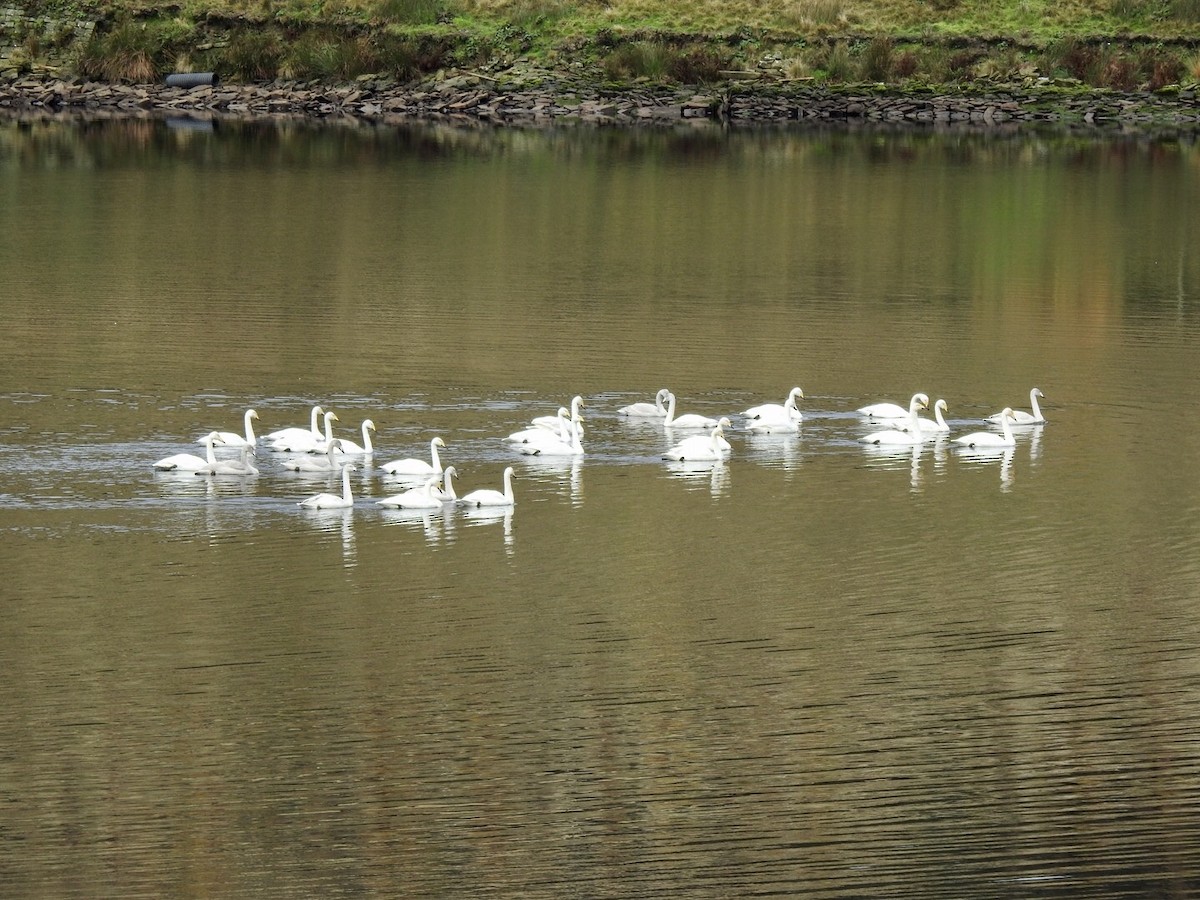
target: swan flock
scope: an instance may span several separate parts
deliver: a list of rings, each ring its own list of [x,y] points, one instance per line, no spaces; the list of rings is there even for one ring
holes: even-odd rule
[[[505,466],[499,477],[501,487],[480,486],[459,495],[453,483],[459,468],[443,464],[439,451],[451,450],[440,434],[428,439],[428,457],[405,457],[373,465],[375,421],[365,417],[356,430],[361,442],[334,434],[337,412],[314,404],[307,427],[293,426],[256,436],[253,423],[261,418],[256,408],[244,411],[242,433],[212,429],[199,439],[205,454],[176,453],[153,462],[154,471],[187,476],[248,478],[260,476],[261,453],[275,456],[283,470],[326,479],[341,478],[341,493],[320,492],[295,502],[307,509],[352,509],[355,505],[351,473],[375,471],[382,479],[401,482],[405,489],[374,501],[381,509],[430,510],[459,507],[513,508],[517,502],[513,486],[515,467]],[[664,387],[651,400],[631,403],[612,411],[616,420],[662,430],[666,445],[660,457],[670,462],[723,464],[735,454],[727,435],[735,430],[734,419],[742,421],[741,430],[751,437],[777,435],[783,440],[799,434],[805,417],[798,406],[805,396],[800,387],[792,387],[781,402],[763,402],[733,414],[711,416],[690,412],[679,415],[676,394]],[[945,419],[950,404],[940,397],[931,407],[928,393],[914,392],[906,405],[890,401],[871,403],[854,410],[865,429],[855,441],[878,448],[909,448],[915,455],[923,446],[947,440],[948,445],[963,452],[1009,451],[1017,445],[1018,433],[1038,428],[1047,421],[1038,401],[1045,396],[1036,386],[1029,392],[1030,412],[1009,407],[981,419],[989,427],[950,437],[953,424]],[[524,457],[578,459],[586,457],[584,410],[591,408],[580,394],[552,413],[533,416],[526,426],[499,439],[499,443]],[[933,418],[919,416],[932,408]]]

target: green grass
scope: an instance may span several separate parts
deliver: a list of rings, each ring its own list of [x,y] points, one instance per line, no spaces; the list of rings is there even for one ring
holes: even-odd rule
[[[520,60],[568,69],[580,77],[617,82],[709,84],[720,81],[732,69],[782,81],[799,77],[827,84],[881,83],[899,86],[1026,84],[1045,78],[1116,90],[1156,89],[1197,81],[1196,25],[1200,22],[1200,0],[753,0],[183,0],[160,8],[147,0],[86,0],[99,24],[87,42],[23,37],[18,47],[27,60],[66,56],[68,69],[109,80],[150,81],[179,66],[218,70],[228,79],[313,78],[334,81],[372,74],[408,79],[458,65],[501,73]],[[31,9],[58,0],[24,0]]]

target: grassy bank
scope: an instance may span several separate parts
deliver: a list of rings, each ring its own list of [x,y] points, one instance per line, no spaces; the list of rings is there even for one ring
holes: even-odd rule
[[[1188,89],[1200,81],[1200,0],[1088,0],[993,2],[983,0],[613,0],[289,0],[273,3],[233,0],[185,0],[179,3],[144,3],[137,0],[16,0],[21,16],[7,18],[0,40],[9,47],[6,68],[21,71],[50,68],[60,73],[118,82],[153,82],[174,71],[217,71],[225,81],[287,79],[344,82],[367,76],[407,81],[454,69],[469,70],[500,82],[541,78],[578,79],[594,83],[711,84],[730,81],[807,82],[817,85],[884,84],[903,90],[992,88],[1000,84],[1074,86],[1125,91]]]

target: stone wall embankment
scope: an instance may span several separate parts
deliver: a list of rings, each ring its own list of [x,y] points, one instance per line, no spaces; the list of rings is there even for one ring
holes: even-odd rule
[[[932,125],[969,124],[983,128],[1052,123],[1101,128],[1165,127],[1200,132],[1200,104],[1193,90],[1169,95],[1079,95],[1052,97],[1035,92],[1009,91],[964,95],[908,94],[832,92],[807,86],[763,89],[731,86],[700,95],[691,90],[635,90],[616,92],[551,82],[532,87],[506,86],[482,76],[460,75],[410,86],[367,78],[345,87],[293,82],[254,84],[217,84],[188,88],[153,85],[122,85],[28,75],[0,82],[0,110],[51,113],[111,112],[234,116],[239,117],[288,116],[382,120],[461,119],[493,124],[534,125],[575,122],[598,124],[668,124],[688,120],[716,119],[735,123],[850,122]]]

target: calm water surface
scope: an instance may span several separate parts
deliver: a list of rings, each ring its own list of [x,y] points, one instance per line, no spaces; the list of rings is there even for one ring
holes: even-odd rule
[[[0,120],[0,645],[7,695],[0,707],[0,879],[11,896],[1035,896],[1189,896],[1200,892],[1200,236],[1200,147],[1186,140],[908,133],[542,132],[227,125],[210,132],[153,121],[70,123]],[[261,448],[253,480],[154,473],[151,464],[257,409],[259,433],[306,422],[313,403],[336,411],[342,438],[372,418],[376,451],[353,477],[354,509],[311,513],[296,502],[339,481],[286,471],[280,455]],[[1032,386],[1043,390],[1047,425],[1020,430],[1010,452],[965,455],[943,438],[915,452],[867,452],[857,406],[922,391],[946,399],[955,436],[1006,405],[1027,409]],[[402,488],[380,471],[389,459],[426,455],[436,434],[463,490],[495,486],[513,464],[518,505],[506,514],[389,512],[373,502]],[[674,389],[682,411],[733,417],[732,455],[724,465],[677,465],[661,455],[681,434],[615,414],[663,387]],[[565,463],[521,456],[500,438],[583,395],[587,455]],[[750,436],[738,412],[796,386],[805,390],[800,434]]]

